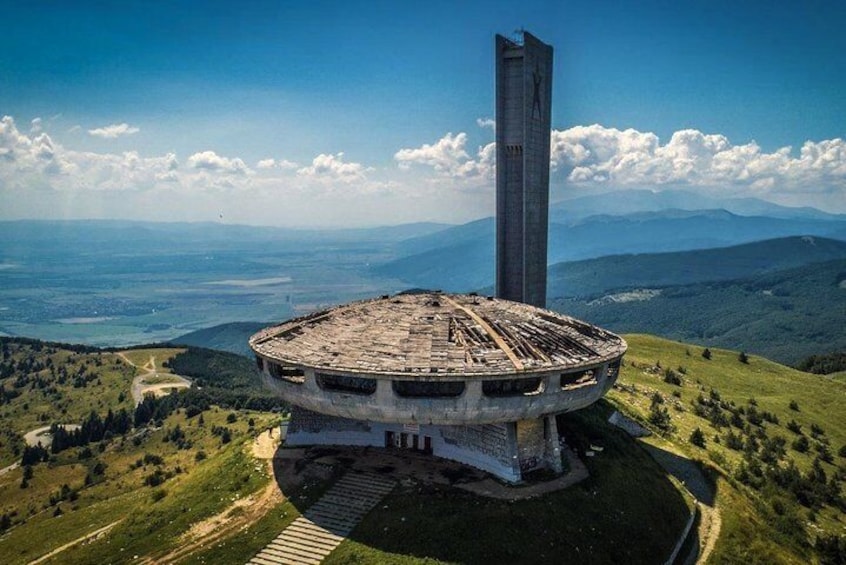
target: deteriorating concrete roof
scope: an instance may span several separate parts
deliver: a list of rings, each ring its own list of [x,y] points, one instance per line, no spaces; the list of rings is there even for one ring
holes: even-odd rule
[[[250,338],[250,345],[255,352],[270,359],[293,365],[372,374],[435,375],[503,375],[527,372],[568,369],[607,361],[623,354],[627,346],[622,338],[595,326],[551,311],[516,302],[479,296],[432,293],[398,295],[351,303],[296,319],[263,330]]]

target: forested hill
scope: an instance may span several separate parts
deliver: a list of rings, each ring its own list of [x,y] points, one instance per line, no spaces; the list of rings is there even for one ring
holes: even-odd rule
[[[846,258],[734,280],[661,287],[631,289],[579,298],[559,298],[551,301],[552,308],[616,331],[647,333],[704,345],[714,345],[753,352],[792,366],[807,356],[846,349]]]

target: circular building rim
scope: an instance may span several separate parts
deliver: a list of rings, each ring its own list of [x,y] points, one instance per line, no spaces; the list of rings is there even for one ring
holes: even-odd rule
[[[613,361],[625,353],[628,345],[620,336],[574,318],[545,309],[497,298],[468,295],[421,292],[358,301],[297,318],[264,329],[249,338],[250,347],[258,357],[284,367],[308,369],[329,374],[412,380],[450,380],[484,378],[516,378],[560,372],[571,372]]]

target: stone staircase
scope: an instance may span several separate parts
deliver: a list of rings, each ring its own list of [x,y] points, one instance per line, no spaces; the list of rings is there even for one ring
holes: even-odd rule
[[[314,504],[301,516],[297,518],[275,539],[249,561],[247,565],[277,565],[281,564],[300,565],[318,564],[345,539],[366,513],[378,504],[380,500],[394,488],[395,484],[392,480],[375,474],[349,472],[336,483]]]

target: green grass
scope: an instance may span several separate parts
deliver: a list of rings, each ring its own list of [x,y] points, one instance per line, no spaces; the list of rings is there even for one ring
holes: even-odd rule
[[[809,545],[819,531],[838,534],[842,532],[844,513],[828,505],[815,513],[816,524],[807,526],[808,510],[798,505],[788,492],[771,490],[757,491],[736,482],[732,477],[743,459],[742,453],[715,441],[717,435],[724,437],[729,428],[716,429],[709,421],[694,414],[692,404],[700,394],[707,398],[712,390],[718,391],[721,399],[749,409],[751,399],[759,412],[768,410],[778,418],[778,424],[765,422],[763,427],[768,437],[781,436],[787,440],[787,455],[804,473],[810,468],[815,453],[813,447],[821,442],[810,436],[811,425],[820,425],[834,455],[833,464],[822,463],[829,477],[843,470],[845,461],[837,456],[837,449],[846,442],[846,406],[842,401],[846,392],[846,385],[822,376],[807,374],[750,354],[748,364],[740,363],[737,352],[712,348],[710,361],[702,357],[703,348],[643,335],[628,335],[629,350],[619,382],[624,388],[617,388],[608,395],[609,401],[625,412],[645,422],[648,418],[651,395],[657,391],[666,399],[674,430],[655,441],[669,443],[676,450],[710,468],[717,481],[717,503],[723,514],[723,527],[713,562],[806,563],[812,554]],[[792,420],[800,424],[812,447],[806,455],[790,448],[791,442],[798,436],[785,427]],[[773,498],[780,498],[788,508],[788,516],[795,512],[799,526],[772,512]],[[663,370],[671,368],[683,378],[681,387],[663,382]],[[702,429],[706,438],[705,449],[690,444],[689,437],[694,428]],[[799,410],[791,409],[791,400]]]
[[[820,426],[834,456],[834,464],[822,463],[829,477],[845,471],[846,462],[836,454],[846,440],[846,384],[831,378],[808,374],[750,355],[748,364],[740,363],[737,352],[712,348],[710,361],[701,357],[702,348],[643,335],[630,335],[628,352],[617,389],[593,407],[559,418],[559,427],[571,446],[603,445],[604,450],[586,461],[591,477],[575,486],[535,499],[510,503],[479,497],[457,488],[408,483],[398,486],[327,559],[325,563],[525,563],[548,562],[651,563],[667,557],[690,513],[691,501],[685,490],[655,463],[639,443],[605,422],[613,407],[645,422],[652,394],[659,391],[669,409],[673,431],[645,440],[659,448],[699,462],[716,486],[716,502],[722,517],[722,529],[711,563],[804,563],[816,560],[810,544],[817,532],[842,533],[844,514],[836,508],[826,505],[812,515],[781,490],[753,490],[733,478],[743,456],[713,439],[726,433],[692,411],[696,398],[716,390],[724,401],[774,414],[780,422],[762,426],[768,437],[783,436],[788,440],[787,456],[804,472],[811,467],[813,454],[801,454],[788,447],[796,435],[785,427],[791,419],[799,424],[813,447],[821,442],[810,435],[811,426]],[[234,499],[262,490],[271,480],[264,465],[244,451],[251,435],[279,420],[271,413],[231,411],[214,407],[190,419],[180,410],[165,419],[161,428],[104,442],[102,450],[91,444],[92,458],[80,460],[80,448],[69,449],[36,466],[27,489],[21,489],[22,468],[0,477],[0,513],[14,512],[14,526],[0,537],[0,554],[6,564],[24,563],[119,519],[124,520],[101,539],[68,549],[52,560],[56,563],[126,562],[136,555],[159,557],[181,544],[180,536],[194,524],[229,507]],[[75,371],[82,366],[98,375],[85,387],[23,385],[21,395],[0,406],[0,427],[18,433],[55,421],[79,419],[93,408],[102,414],[109,408],[131,407],[127,394],[134,371],[112,355],[47,349],[37,355]],[[249,526],[185,559],[186,564],[244,562],[272,539],[330,484],[310,484],[307,498],[281,502]],[[143,462],[145,453],[161,457],[160,469],[175,474],[157,487],[143,485],[157,465]],[[63,515],[54,518],[55,505],[48,500],[64,482],[79,493],[78,500],[59,502]],[[165,439],[178,425],[192,445],[186,450]],[[140,350],[139,361],[155,355],[159,364],[176,350]],[[233,441],[225,446],[211,430],[217,425],[231,428]],[[97,461],[106,465],[104,475],[89,486],[84,481]],[[689,436],[696,427],[705,432],[705,449],[690,445]],[[682,378],[682,387],[665,383],[661,374],[670,367]],[[0,453],[12,460],[12,441],[0,434]],[[784,517],[773,512],[773,500],[781,500],[789,510]],[[17,363],[32,353],[22,348],[11,353]],[[14,376],[2,381],[7,391],[13,387]],[[197,461],[196,452],[204,451],[208,458]],[[51,379],[49,368],[37,373]]]
[[[401,564],[442,562],[455,563],[557,563],[590,561],[596,563],[654,563],[657,556],[668,557],[689,515],[690,509],[680,489],[632,439],[606,423],[608,410],[604,403],[561,419],[566,433],[573,443],[601,442],[605,450],[586,462],[592,476],[577,485],[539,498],[511,503],[477,496],[456,488],[415,485],[397,488],[383,502],[380,508],[368,515],[348,540],[326,559],[327,564],[354,563],[380,563]]]
[[[143,372],[143,367],[150,362],[151,358],[154,358],[155,362],[156,371],[160,373],[170,373],[170,370],[164,366],[164,362],[185,351],[185,348],[153,348],[149,349],[134,349],[122,351],[121,353]]]

